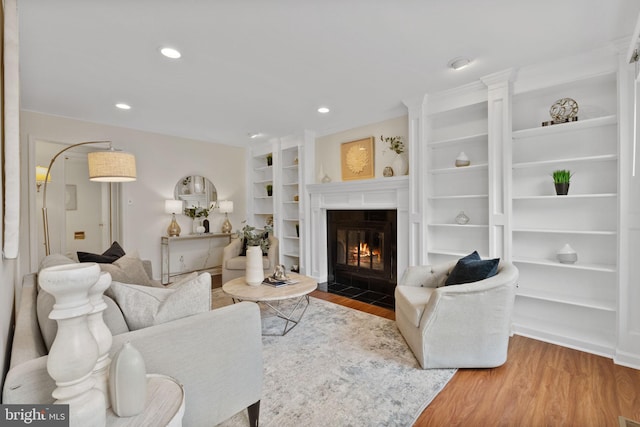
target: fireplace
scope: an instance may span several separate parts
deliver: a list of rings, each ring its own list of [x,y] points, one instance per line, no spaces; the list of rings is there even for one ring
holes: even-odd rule
[[[397,217],[396,210],[327,210],[327,229],[328,283],[337,283],[392,296],[396,285],[396,253]]]

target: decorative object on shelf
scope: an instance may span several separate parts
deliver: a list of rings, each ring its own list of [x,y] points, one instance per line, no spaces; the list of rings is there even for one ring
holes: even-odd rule
[[[455,218],[456,223],[460,225],[464,225],[468,223],[470,220],[470,218],[463,212],[465,211],[460,211],[460,212]]]
[[[324,175],[321,180],[322,183],[330,183],[332,180],[328,174],[324,174]]]
[[[265,225],[271,227],[273,226],[274,220],[273,215],[268,215],[265,221]]]
[[[184,214],[189,217],[193,219],[193,227],[192,229],[194,234],[200,234],[204,233],[204,227],[202,224],[202,219],[208,217],[209,213],[213,208],[214,204],[212,204],[209,209],[205,208],[192,206],[184,209]]]
[[[120,417],[127,417],[134,416],[143,412],[145,406],[147,387],[146,369],[143,357],[140,353],[130,342],[126,342],[122,347],[115,355],[111,363],[109,379],[109,388],[112,407],[113,411]]]
[[[408,161],[402,136],[386,137],[382,135],[380,137],[381,142],[388,144],[388,149],[396,153],[396,156],[392,162],[391,167],[392,167],[393,175],[398,176],[406,175],[408,172]]]
[[[273,187],[272,184],[267,184],[265,188],[266,188],[267,196],[270,197],[272,196]]]
[[[383,176],[386,177],[390,177],[394,176],[394,172],[391,166],[386,166],[383,170]]]
[[[570,180],[573,175],[569,170],[555,170],[552,175],[557,195],[567,195],[569,188]]]
[[[295,264],[291,266],[291,272],[298,273],[299,273],[299,266],[296,264]]]
[[[228,218],[228,214],[233,212],[234,208],[233,201],[225,200],[219,201],[219,212],[225,214],[225,220],[222,225],[221,232],[224,233],[230,233],[232,229],[232,225]]]
[[[577,102],[571,98],[563,98],[556,101],[550,108],[549,112],[552,119],[551,121],[542,122],[542,126],[546,126],[579,120],[577,116],[579,108]]]
[[[172,215],[172,219],[167,229],[168,236],[172,237],[180,235],[181,229],[179,225],[176,220],[175,214],[183,212],[183,201],[179,200],[175,200],[165,200],[165,213]]]
[[[374,177],[374,153],[373,149],[374,137],[369,137],[358,140],[342,143],[341,148],[341,159],[342,181],[366,179]],[[321,181],[327,182],[324,177]]]
[[[196,194],[200,194],[204,193],[205,189],[205,185],[204,178],[203,176],[194,176],[193,179],[193,183],[194,193]]]
[[[96,151],[87,153],[87,159],[89,175],[89,180],[99,182],[128,182],[135,181],[137,176],[135,158],[132,154],[116,150],[111,145],[111,141],[88,141],[67,146],[56,154],[50,161],[43,183],[43,194],[42,207],[44,231],[44,237],[45,255],[50,255],[50,243],[46,202],[47,198],[47,184],[49,181],[50,172],[56,159],[63,153],[72,148],[84,145],[99,144],[109,144],[109,149],[104,151]]]
[[[293,164],[296,165],[298,165],[299,161],[298,157],[295,157],[293,160]]]
[[[299,200],[299,195],[297,194],[296,193],[293,197],[293,201],[296,202],[300,201]]]
[[[273,162],[273,160],[272,153],[270,153],[266,155],[267,166],[272,166]]]
[[[462,167],[469,166],[470,164],[470,160],[463,150],[458,155],[455,160],[455,166],[458,167]]]
[[[203,221],[204,233],[209,233],[210,231],[210,222],[206,217]]]
[[[297,237],[299,237],[299,224],[295,224],[296,234]]]
[[[577,260],[577,254],[575,250],[567,243],[561,249],[557,251],[557,258],[560,263],[571,264],[575,263]]]

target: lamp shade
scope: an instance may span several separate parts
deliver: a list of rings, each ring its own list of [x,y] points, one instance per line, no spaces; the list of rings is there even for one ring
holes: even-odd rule
[[[51,178],[50,174],[47,180],[47,177],[48,168],[41,166],[36,166],[36,182],[39,183],[43,183],[46,178],[47,182],[51,182]]]
[[[136,170],[135,157],[129,153],[118,151],[108,150],[110,151],[100,151],[88,153],[88,158],[89,178],[91,181],[106,182],[127,182],[136,180]]]
[[[233,211],[233,201],[223,200],[219,202],[219,212],[222,213],[232,213]]]
[[[179,200],[165,200],[165,213],[169,214],[182,213],[183,205],[183,201]]]

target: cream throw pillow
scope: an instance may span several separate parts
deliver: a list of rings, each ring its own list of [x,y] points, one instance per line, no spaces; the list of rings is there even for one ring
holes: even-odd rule
[[[184,282],[176,288],[166,289],[122,283],[114,281],[105,293],[117,302],[131,331],[171,321],[210,310],[211,298],[211,277],[209,273],[202,273],[190,281]]]
[[[113,281],[123,283],[140,285],[145,286],[164,287],[156,281],[149,278],[142,262],[136,252],[132,254],[127,254],[110,264],[99,264],[102,270],[110,273]]]

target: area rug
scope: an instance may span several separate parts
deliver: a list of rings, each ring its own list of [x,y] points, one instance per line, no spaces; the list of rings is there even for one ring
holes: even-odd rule
[[[411,426],[424,409],[454,375],[455,369],[422,370],[396,327],[395,322],[311,297],[309,306],[300,324],[284,336],[263,336],[264,386],[260,412],[260,425],[264,427],[333,426]],[[225,427],[248,426],[248,419],[244,410],[220,425]],[[269,317],[263,319],[263,330],[272,329],[281,319]]]

